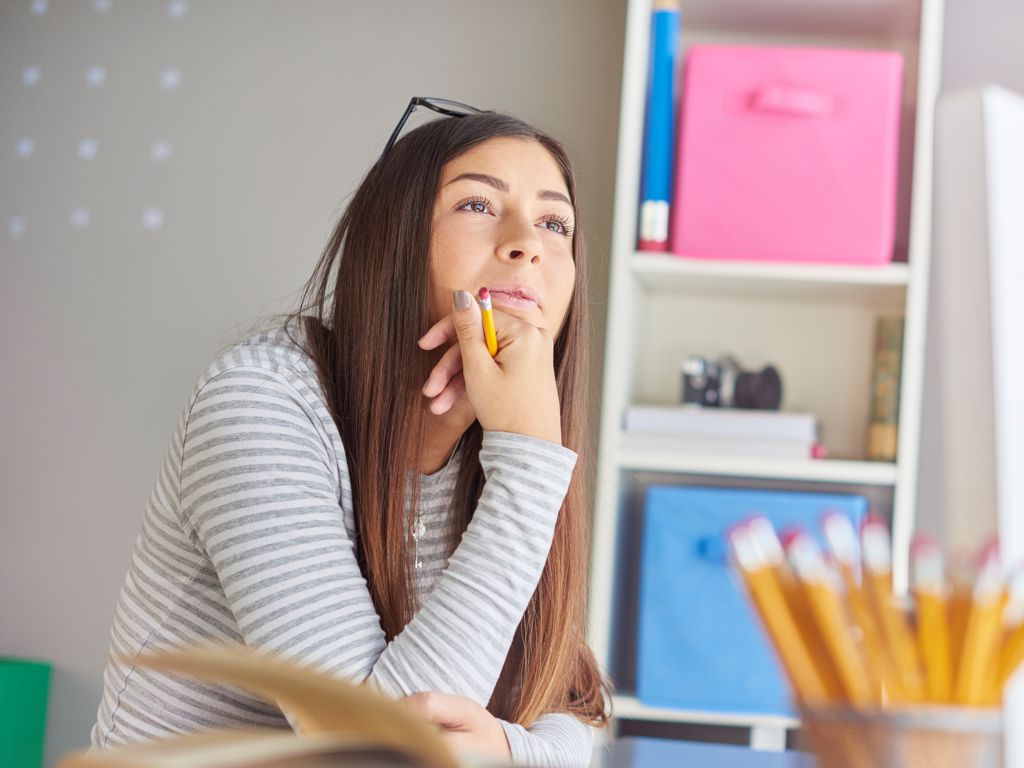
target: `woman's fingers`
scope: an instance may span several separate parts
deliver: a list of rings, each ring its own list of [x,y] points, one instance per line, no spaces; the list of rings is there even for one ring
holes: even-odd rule
[[[440,393],[452,378],[462,370],[461,349],[457,343],[447,350],[431,371],[422,390],[423,394],[428,397],[434,397]]]
[[[456,341],[456,335],[452,314],[449,314],[433,325],[417,342],[420,347],[425,350],[429,350],[437,348],[447,341]]]
[[[454,313],[446,316],[431,326],[417,342],[420,348],[428,351],[439,347],[448,342],[457,342],[458,336],[455,325]],[[500,348],[503,340],[515,335],[517,324],[524,324],[519,319],[496,308],[493,311],[496,330]]]
[[[472,722],[480,706],[471,700],[457,695],[438,692],[430,691],[415,693],[404,697],[400,700],[407,704],[417,711],[424,718],[445,728],[453,729],[464,728]]]
[[[463,374],[460,372],[452,378],[441,392],[430,404],[430,411],[436,415],[441,415],[447,412],[466,392],[466,386]]]

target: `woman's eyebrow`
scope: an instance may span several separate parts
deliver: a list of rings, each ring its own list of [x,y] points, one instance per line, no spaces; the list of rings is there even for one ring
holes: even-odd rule
[[[509,192],[509,186],[504,180],[487,174],[471,172],[467,172],[459,175],[447,182],[445,186],[460,180],[472,180],[481,182],[493,187],[505,193]],[[565,202],[571,206],[571,201],[563,194],[557,191],[551,190],[540,190],[538,193],[538,199],[545,200],[553,200]]]

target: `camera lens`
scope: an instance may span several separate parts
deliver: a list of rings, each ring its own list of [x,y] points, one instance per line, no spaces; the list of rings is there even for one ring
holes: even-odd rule
[[[782,386],[781,379],[775,367],[767,366],[758,373],[742,373],[737,377],[735,393],[735,406],[741,408],[749,408],[769,410],[777,410],[781,404],[782,394]]]

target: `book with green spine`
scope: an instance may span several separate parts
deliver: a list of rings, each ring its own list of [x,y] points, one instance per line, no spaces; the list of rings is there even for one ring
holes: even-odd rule
[[[867,454],[868,459],[894,461],[897,453],[900,392],[904,322],[903,316],[885,316],[877,318],[875,325]]]

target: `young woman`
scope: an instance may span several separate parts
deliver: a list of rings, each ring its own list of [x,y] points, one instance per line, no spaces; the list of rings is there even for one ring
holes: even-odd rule
[[[389,146],[361,184],[334,231],[295,313],[218,356],[191,391],[152,494],[116,610],[104,692],[91,738],[96,748],[216,726],[288,726],[279,709],[244,692],[159,674],[123,662],[145,650],[213,641],[246,643],[401,697],[443,728],[453,746],[537,765],[589,765],[595,728],[607,725],[606,686],[583,637],[589,531],[585,479],[576,459],[585,442],[586,265],[572,166],[562,145],[517,119],[490,111],[430,121]],[[476,294],[482,286],[491,290],[499,350],[492,358],[483,336]]]

